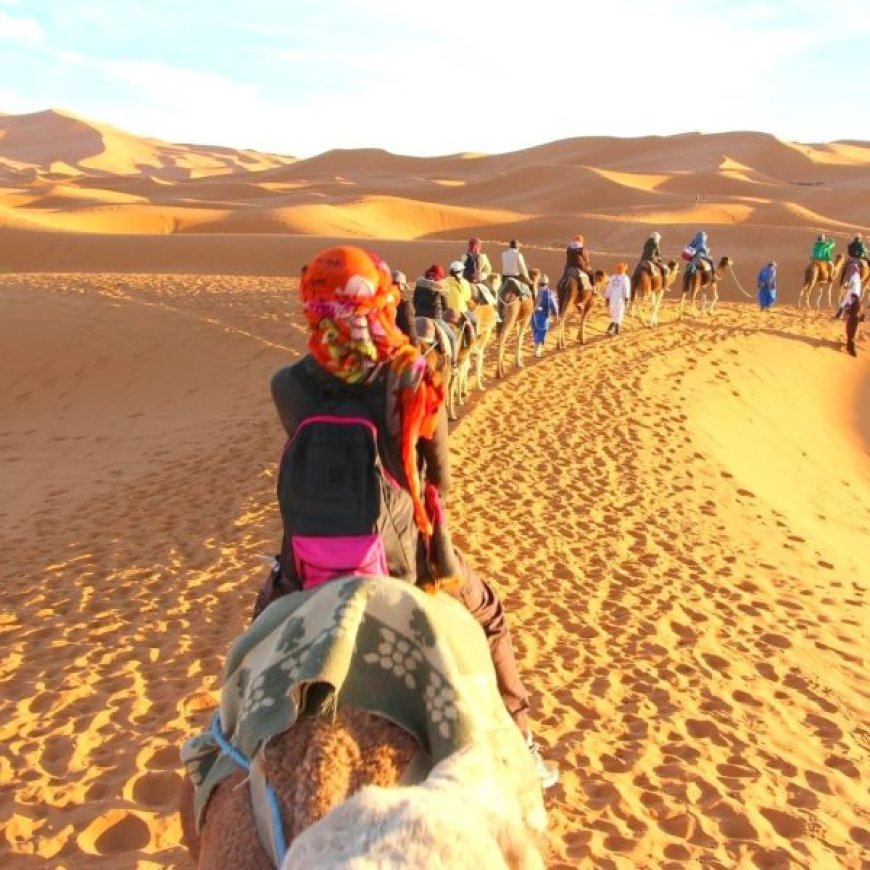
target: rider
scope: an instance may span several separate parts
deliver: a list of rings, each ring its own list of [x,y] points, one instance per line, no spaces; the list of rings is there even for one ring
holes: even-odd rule
[[[478,284],[486,281],[493,271],[491,263],[486,253],[482,252],[482,244],[479,238],[474,237],[469,240],[467,250],[462,259],[464,277],[471,284]]]
[[[834,239],[827,239],[826,235],[822,233],[815,240],[811,254],[811,260],[830,263],[833,259],[833,253],[836,243]]]
[[[413,296],[413,303],[416,316],[431,319],[439,325],[447,335],[451,348],[452,360],[456,360],[457,351],[454,331],[449,327],[444,315],[448,307],[444,284],[445,273],[443,267],[438,264],[433,264],[425,271],[424,275],[416,280]]]
[[[583,272],[588,276],[590,283],[594,284],[594,277],[589,258],[585,250],[583,236],[578,234],[573,237],[566,247],[566,260],[563,278],[567,275],[571,277],[579,278],[578,272]],[[571,269],[575,270],[572,276]]]
[[[688,246],[694,249],[694,254],[691,260],[691,265],[697,270],[705,270],[708,265],[711,273],[714,278],[716,277],[715,267],[708,244],[708,240],[706,232],[698,231]]]
[[[847,252],[850,257],[859,260],[868,260],[868,251],[865,243],[861,235],[859,234],[852,239],[847,248]]]
[[[459,325],[461,329],[463,319],[467,320],[471,326],[473,335],[476,335],[477,321],[476,315],[469,309],[468,304],[472,297],[472,287],[463,275],[464,264],[459,260],[451,262],[448,269],[449,275],[445,283],[445,290],[448,308],[457,314],[460,321]]]
[[[391,276],[393,289],[398,295],[397,313],[396,320],[397,325],[415,346],[419,343],[416,328],[414,306],[410,295],[406,277],[404,273],[394,269]]]
[[[502,252],[502,273],[504,282],[510,278],[514,278],[518,282],[532,288],[532,282],[525,261],[523,254],[519,251],[520,246],[518,240],[512,239],[509,244],[508,248]]]
[[[661,272],[663,280],[668,272],[662,256],[660,248],[661,235],[656,231],[651,234],[645,242],[639,263],[635,270],[637,271],[645,261],[649,261],[654,267],[658,267]]]
[[[293,438],[301,421],[315,415],[337,395],[348,394],[365,404],[378,430],[378,453],[393,480],[411,496],[414,520],[402,528],[410,551],[419,553],[416,567],[412,558],[400,570],[389,564],[390,574],[412,580],[425,576],[425,565],[436,556],[426,544],[436,540],[432,526],[440,532],[441,558],[435,575],[460,579],[456,587],[441,587],[460,601],[481,625],[490,648],[500,693],[509,713],[525,736],[543,787],[553,786],[559,776],[556,768],[544,762],[528,728],[528,696],[519,673],[502,603],[495,589],[482,579],[450,543],[444,508],[440,505],[450,486],[450,460],[444,384],[439,374],[429,369],[417,348],[413,348],[395,325],[396,310],[388,266],[375,255],[356,247],[346,246],[323,250],[312,260],[300,286],[303,310],[310,329],[309,355],[275,373],[271,385],[273,399],[287,436]],[[281,572],[273,583],[273,593],[278,596],[294,590]]]

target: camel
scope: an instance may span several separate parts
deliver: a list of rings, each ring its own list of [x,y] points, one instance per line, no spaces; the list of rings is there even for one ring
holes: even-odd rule
[[[718,298],[718,282],[720,278],[718,271],[730,266],[733,261],[727,256],[723,256],[718,263],[716,271],[700,270],[688,271],[684,273],[679,316],[681,320],[683,316],[685,303],[687,295],[691,295],[691,303],[692,311],[696,310],[696,304],[699,294],[703,294],[703,299],[700,310],[701,315],[707,310],[712,314]],[[712,301],[708,307],[706,303],[706,295],[708,289],[712,294]]]
[[[658,325],[658,315],[663,295],[673,284],[679,272],[679,265],[677,261],[672,260],[667,263],[667,273],[663,278],[658,269],[652,269],[649,261],[640,262],[634,272],[631,282],[631,298],[630,309],[635,318],[643,305],[648,305],[648,317],[647,326],[652,327]]]
[[[805,271],[805,281],[799,293],[798,300],[798,308],[802,308],[805,301],[808,310],[811,306],[811,293],[817,286],[819,293],[816,307],[819,311],[826,284],[828,293],[828,308],[833,307],[832,288],[844,266],[844,258],[842,253],[838,253],[833,262],[811,260]]]
[[[352,866],[358,870],[382,870],[386,868],[473,867],[477,870],[545,870],[540,848],[543,839],[525,824],[512,777],[494,761],[487,747],[476,744],[460,750],[437,765],[422,784],[400,788],[366,787],[302,833],[289,848],[282,870],[298,868],[342,868]]]
[[[458,419],[457,407],[459,403],[459,394],[464,370],[467,383],[467,370],[470,362],[465,334],[456,335],[457,351],[457,358],[454,364],[451,342],[444,331],[450,327],[427,317],[415,317],[415,323],[419,346],[431,368],[441,374],[446,384],[446,399],[445,403],[449,420],[454,421]]]
[[[485,351],[495,331],[497,323],[497,312],[495,306],[484,302],[477,302],[473,300],[471,306],[477,318],[476,335],[468,350],[470,364],[465,370],[464,382],[460,386],[460,403],[464,402],[467,397],[469,390],[468,380],[471,370],[475,372],[478,390],[484,391],[483,368]]]
[[[515,331],[517,340],[516,363],[517,368],[523,368],[523,344],[529,327],[531,316],[535,306],[535,297],[514,278],[509,278],[502,282],[499,292],[499,298],[502,304],[502,322],[497,345],[497,377],[502,378],[506,375],[504,357],[505,349]]]
[[[587,275],[581,272],[579,278],[570,273],[565,276],[558,282],[557,289],[559,314],[556,331],[556,341],[558,349],[564,349],[566,345],[565,335],[567,320],[575,310],[580,312],[580,324],[578,332],[578,338],[581,344],[585,344],[585,325],[592,308],[596,291],[601,292],[607,280],[607,274],[601,270],[595,270],[594,275],[594,285],[589,279]]]
[[[219,711],[209,730],[186,741],[181,754],[187,770],[180,806],[183,840],[200,866],[212,870],[321,867],[402,868],[455,865],[464,849],[480,868],[540,868],[546,817],[540,783],[524,737],[508,714],[500,695],[487,641],[464,606],[447,595],[430,595],[394,577],[348,577],[335,579],[305,593],[284,595],[268,605],[233,645],[227,657]]]
[[[397,725],[364,711],[346,708],[340,711],[335,721],[319,716],[304,717],[290,730],[279,735],[266,745],[264,753],[265,774],[277,793],[286,837],[291,842],[306,828],[365,785],[397,786],[418,747],[414,739]],[[220,870],[243,867],[250,870],[274,870],[274,864],[262,844],[257,832],[249,790],[245,785],[246,773],[240,769],[225,779],[210,798],[202,831],[197,834],[193,813],[193,788],[188,777],[185,781],[180,806],[184,844],[203,869]]]

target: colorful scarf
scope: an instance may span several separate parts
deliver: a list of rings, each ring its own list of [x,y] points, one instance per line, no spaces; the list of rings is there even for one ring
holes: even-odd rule
[[[305,269],[300,286],[304,313],[312,331],[308,347],[315,360],[330,373],[349,384],[363,383],[387,365],[388,421],[392,434],[400,446],[402,461],[413,502],[417,527],[428,537],[432,532],[432,523],[424,503],[417,462],[416,444],[419,438],[431,438],[434,434],[445,393],[442,377],[431,370],[419,351],[396,325],[396,312],[400,294],[393,284],[390,268],[376,255],[353,246],[342,246],[321,251]]]

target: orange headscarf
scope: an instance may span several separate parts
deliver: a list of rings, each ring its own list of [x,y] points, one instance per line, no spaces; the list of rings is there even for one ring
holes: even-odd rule
[[[442,378],[430,369],[419,351],[396,325],[396,310],[400,297],[387,264],[374,254],[353,246],[341,246],[323,250],[306,266],[300,285],[304,312],[312,332],[309,342],[309,350],[317,362],[333,375],[351,384],[363,382],[387,364],[387,401],[388,425],[401,450],[402,461],[414,505],[416,523],[424,534],[431,535],[432,524],[423,500],[417,461],[416,445],[419,438],[431,438],[434,434],[445,393]]]

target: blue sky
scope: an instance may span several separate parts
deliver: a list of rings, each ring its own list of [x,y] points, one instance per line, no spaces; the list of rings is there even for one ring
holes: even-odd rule
[[[381,147],[396,153],[427,156],[468,151],[497,153],[582,135],[636,136],[697,131],[758,130],[796,141],[870,140],[870,117],[866,110],[870,77],[870,16],[866,0],[718,0],[527,0],[439,0],[430,4],[414,0],[246,0],[0,0],[0,112],[16,114],[56,107],[139,134],[179,142],[245,147],[305,157],[334,148]]]

